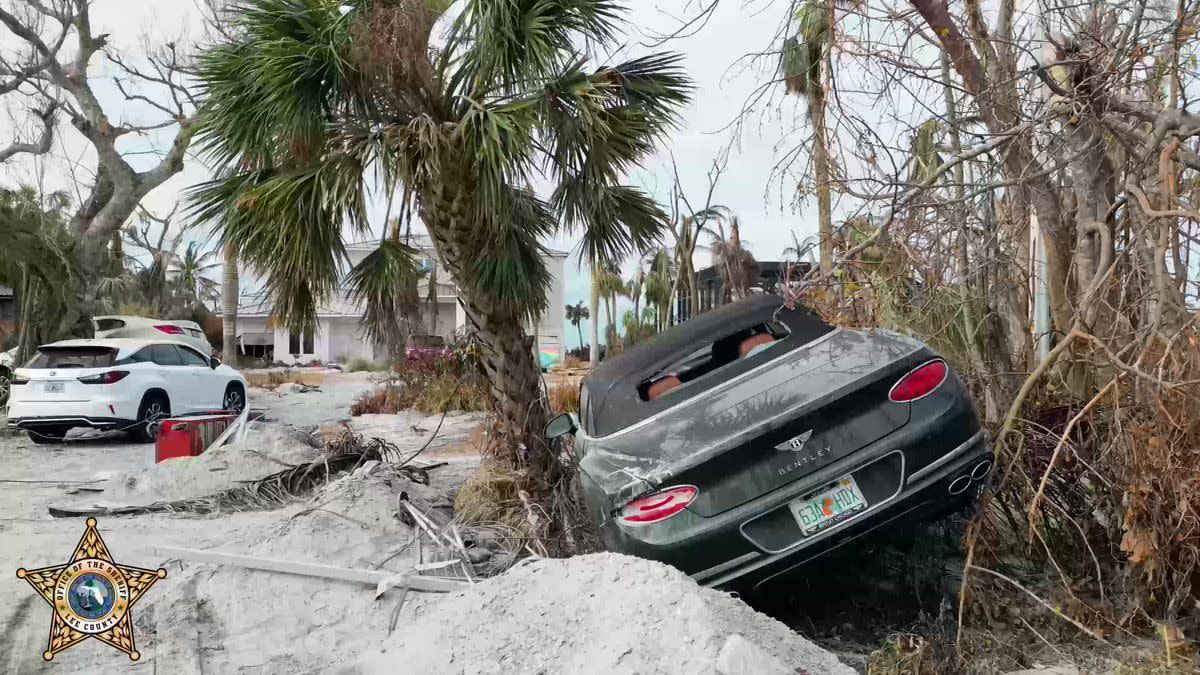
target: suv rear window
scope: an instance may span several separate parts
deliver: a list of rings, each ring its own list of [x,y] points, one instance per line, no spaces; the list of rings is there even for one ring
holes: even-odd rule
[[[95,321],[96,325],[96,330],[101,331],[107,331],[122,328],[125,326],[125,321],[118,319],[99,319]]]
[[[96,368],[112,366],[118,350],[108,347],[42,347],[34,357],[24,367],[34,369],[61,368]]]

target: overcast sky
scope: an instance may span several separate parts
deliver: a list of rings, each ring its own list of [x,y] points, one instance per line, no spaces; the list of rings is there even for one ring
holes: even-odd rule
[[[678,29],[680,19],[695,17],[700,8],[695,0],[630,0],[628,40],[618,58],[641,55],[658,48],[684,53],[684,65],[697,86],[693,103],[683,113],[683,125],[630,181],[647,189],[665,204],[673,180],[672,157],[689,198],[702,204],[708,184],[706,175],[714,160],[728,150],[728,164],[714,195],[714,203],[726,204],[740,217],[744,244],[761,260],[775,260],[791,242],[793,230],[800,238],[815,233],[815,214],[811,208],[798,209],[795,198],[797,174],[780,173],[777,164],[808,139],[800,103],[794,97],[784,100],[778,87],[769,90],[767,99],[756,94],[775,77],[773,56],[753,57],[778,47],[778,33],[789,4],[786,0],[723,0],[701,28],[691,30],[661,47],[648,46],[655,36]],[[93,0],[92,21],[95,33],[110,33],[109,41],[131,56],[144,51],[144,40],[156,41],[197,39],[203,30],[195,0]],[[48,161],[11,163],[3,168],[3,183],[41,183],[47,188],[73,190],[68,174],[72,161],[83,167],[94,167],[85,141],[65,124]],[[101,62],[92,64],[93,83],[113,118],[129,120],[146,119],[147,109],[125,103],[106,80],[113,68]],[[182,173],[150,194],[144,202],[153,210],[167,212],[184,188],[207,176],[204,167],[193,160]],[[587,301],[588,276],[573,257],[568,261],[567,302]],[[0,120],[0,145],[17,133],[13,123],[15,101],[9,96]],[[122,140],[122,151],[149,149],[170,140],[169,134]],[[556,248],[575,251],[576,242],[565,238],[547,243]],[[563,332],[571,347],[577,340],[573,326]],[[756,101],[748,112],[742,113],[750,100]],[[6,32],[0,38],[12,40]]]

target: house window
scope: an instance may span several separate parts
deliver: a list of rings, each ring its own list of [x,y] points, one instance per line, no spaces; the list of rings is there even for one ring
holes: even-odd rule
[[[315,354],[313,331],[310,330],[301,335],[295,332],[289,332],[289,354]]]

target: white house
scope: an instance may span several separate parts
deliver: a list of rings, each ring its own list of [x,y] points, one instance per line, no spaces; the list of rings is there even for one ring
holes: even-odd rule
[[[272,308],[264,293],[260,291],[243,295],[239,309],[237,328],[239,347],[245,358],[263,358],[284,363],[337,362],[354,357],[381,359],[390,356],[385,346],[374,344],[363,335],[358,325],[363,308],[340,291],[318,310],[318,327],[314,333],[302,335],[274,325],[270,318]],[[544,358],[559,359],[565,350],[564,337],[565,324],[564,271],[567,253],[551,250],[546,259],[552,278],[547,309],[536,323],[536,344]],[[465,313],[458,301],[457,291],[447,271],[439,269],[437,276],[437,305],[436,334],[448,339],[468,323]],[[426,235],[416,235],[410,243],[424,254],[423,264],[428,268],[437,264],[432,244]],[[378,246],[378,240],[347,245],[351,264],[356,265]],[[431,317],[427,304],[429,276],[419,283],[418,294],[422,301],[422,319],[428,334]],[[527,324],[526,330],[534,336],[535,326]]]

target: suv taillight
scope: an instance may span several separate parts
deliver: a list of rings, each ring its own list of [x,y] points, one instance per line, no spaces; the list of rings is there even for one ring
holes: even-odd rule
[[[126,377],[130,371],[116,370],[94,375],[79,377],[78,381],[84,384],[99,384],[104,385],[116,383]]]
[[[23,385],[27,384],[29,380],[27,378],[23,378],[14,375],[9,381],[9,385]]]
[[[164,333],[172,335],[183,335],[184,333],[183,329],[178,326],[167,324],[153,326],[158,330]]]
[[[693,486],[677,486],[635,499],[624,506],[617,514],[617,518],[626,524],[644,524],[662,521],[678,513],[688,506],[699,491]]]
[[[900,403],[913,401],[928,395],[937,389],[945,380],[949,372],[947,364],[942,359],[937,359],[922,364],[901,378],[892,388],[889,393],[889,400]]]

